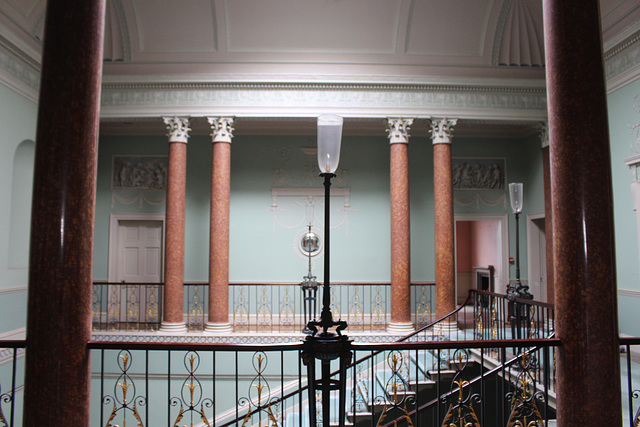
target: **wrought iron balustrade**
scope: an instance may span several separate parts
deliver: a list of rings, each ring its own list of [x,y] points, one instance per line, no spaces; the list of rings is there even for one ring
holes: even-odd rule
[[[94,330],[119,331],[153,331],[158,329],[162,318],[163,298],[163,283],[130,283],[94,282],[92,296],[92,324]]]
[[[92,353],[92,425],[100,426],[132,424],[146,426],[196,425],[201,426],[259,425],[308,426],[304,371],[300,356],[301,344],[268,345],[111,343],[92,342],[88,345]],[[404,342],[381,344],[354,343],[355,362],[349,366],[347,419],[361,426],[394,425],[443,425],[445,418],[449,424],[480,426],[546,426],[553,417],[555,401],[553,390],[553,351],[560,342],[556,339],[513,340]],[[0,426],[20,426],[22,415],[25,341],[0,341]],[[623,412],[626,423],[633,426],[640,422],[640,338],[620,338],[621,353]]]
[[[235,332],[260,333],[300,333],[306,325],[304,315],[303,296],[299,283],[230,283],[229,288],[229,317]],[[152,331],[158,329],[162,318],[163,296],[163,283],[121,283],[95,282],[93,288],[93,330],[134,331]],[[333,317],[347,321],[352,332],[384,331],[390,318],[390,283],[338,283],[331,286],[331,305]],[[184,305],[185,321],[190,331],[202,331],[207,321],[209,307],[208,300],[209,285],[205,282],[184,283]],[[416,282],[411,285],[412,316],[417,328],[432,322],[435,310],[434,284],[430,282]],[[322,288],[317,297],[322,299]],[[320,313],[311,313],[312,318]]]
[[[24,379],[24,357],[25,341],[0,341],[0,426],[13,427],[22,425],[22,412]]]

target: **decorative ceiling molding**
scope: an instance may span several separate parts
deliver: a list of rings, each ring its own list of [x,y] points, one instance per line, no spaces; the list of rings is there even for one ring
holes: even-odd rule
[[[8,40],[0,35],[0,82],[24,96],[28,99],[37,102],[40,82],[40,69],[39,64],[30,57],[24,53]]]
[[[546,118],[546,92],[540,88],[527,88],[482,86],[392,85],[352,84],[285,84],[255,83],[143,84],[103,84],[101,114],[102,118],[155,116],[160,115],[200,116],[232,114],[239,117],[312,117],[327,111],[347,117],[385,117],[389,116],[422,118],[434,115],[445,115],[458,118],[514,120],[541,120]]]
[[[543,27],[542,6],[539,0],[508,0],[503,3],[495,38],[493,53],[493,65],[508,66],[541,67],[545,66]]]
[[[110,0],[107,4],[105,16],[104,55],[104,62],[123,61],[131,62],[131,51],[129,33],[125,14],[121,0]]]
[[[610,93],[640,78],[640,30],[621,43],[604,53],[605,69],[605,73],[607,85],[607,91]]]

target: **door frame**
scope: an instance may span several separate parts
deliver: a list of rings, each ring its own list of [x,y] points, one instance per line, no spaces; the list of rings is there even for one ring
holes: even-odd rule
[[[117,274],[116,267],[118,255],[119,240],[119,221],[158,221],[162,223],[162,239],[161,270],[160,277],[163,278],[164,267],[165,235],[165,213],[137,213],[111,213],[110,216],[109,242],[108,265],[108,282],[114,282]]]
[[[503,282],[509,278],[509,269],[508,256],[509,250],[508,227],[508,214],[495,214],[473,213],[463,213],[459,214],[454,214],[454,242],[457,241],[455,236],[456,224],[459,221],[497,221],[500,226],[500,235],[499,240],[500,246],[498,249],[498,258],[500,260],[501,275],[501,279]],[[500,293],[504,284],[496,282],[494,292]],[[457,298],[457,255],[454,259],[456,272],[456,300]],[[457,254],[457,246],[455,250]],[[506,294],[506,289],[504,291]]]
[[[539,248],[539,239],[532,239],[534,233],[539,233],[540,227],[534,223],[534,220],[543,219],[546,221],[544,212],[541,213],[531,213],[526,215],[527,233],[527,277],[529,288],[531,290],[533,274],[532,275],[533,270],[532,266],[536,265],[536,266],[540,265],[538,258],[541,254],[543,249],[546,257],[546,248]],[[547,301],[547,284],[545,279],[544,289],[540,288],[540,301]],[[546,270],[545,273],[545,278],[546,276]]]

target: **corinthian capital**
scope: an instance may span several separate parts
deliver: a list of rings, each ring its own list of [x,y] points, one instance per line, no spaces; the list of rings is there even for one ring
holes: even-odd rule
[[[540,137],[542,148],[549,146],[549,132],[548,123],[549,122],[545,121],[543,122],[539,122],[537,125],[537,129]]]
[[[431,119],[431,127],[430,131],[433,144],[437,144],[442,143],[450,144],[453,131],[453,127],[457,124],[457,119],[437,118],[439,119]]]
[[[206,117],[211,126],[212,130],[212,142],[227,142],[231,143],[233,135],[234,128],[233,127],[234,117],[227,116],[229,117]]]
[[[391,144],[396,143],[408,143],[409,139],[409,133],[410,127],[413,123],[413,118],[388,118],[388,126],[387,130],[389,139]]]
[[[188,134],[191,130],[189,126],[189,117],[179,117],[175,116],[173,117],[163,117],[163,121],[167,127],[168,132],[169,142],[178,142],[187,143],[189,136]]]

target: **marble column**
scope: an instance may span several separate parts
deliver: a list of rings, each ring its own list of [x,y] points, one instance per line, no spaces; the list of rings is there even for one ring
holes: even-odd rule
[[[91,340],[92,312],[91,308],[92,286],[92,272],[99,114],[105,7],[105,1],[49,0],[47,6],[38,112],[32,211],[27,315],[27,332],[24,389],[23,426],[58,425],[90,426],[90,353],[86,344]]]
[[[232,327],[229,321],[229,235],[230,209],[230,170],[231,146],[234,117],[208,117],[213,132],[212,136],[213,150],[211,195],[209,280],[209,306],[208,321],[205,327],[206,333],[222,334],[232,332]]]
[[[539,130],[542,146],[543,172],[545,225],[545,243],[546,265],[546,301],[554,303],[554,280],[553,235],[551,185],[550,163],[549,152],[549,141],[548,124],[545,122],[539,124]]]
[[[406,335],[414,330],[413,323],[411,319],[410,268],[410,222],[409,179],[409,160],[408,153],[409,131],[414,119],[398,118],[389,118],[387,131],[390,143],[390,190],[391,212],[391,317],[388,331],[402,335]]]
[[[620,363],[613,219],[613,201],[607,106],[600,26],[599,2],[595,0],[569,1],[543,0],[550,149],[550,158],[554,253],[556,336],[562,341],[557,350],[557,418],[559,426],[621,426]]]
[[[436,318],[440,318],[451,312],[456,308],[455,269],[455,241],[453,207],[453,197],[451,141],[453,129],[458,119],[434,118],[431,122],[431,134],[434,151],[434,196],[435,218],[435,256],[436,278]],[[456,324],[447,326],[454,328]]]
[[[170,117],[162,117],[167,127],[169,139],[169,160],[167,186],[165,238],[164,293],[164,314],[160,327],[160,331],[183,333],[187,330],[184,320],[184,261],[185,227],[186,172],[187,168],[187,144],[190,130],[188,118]]]

